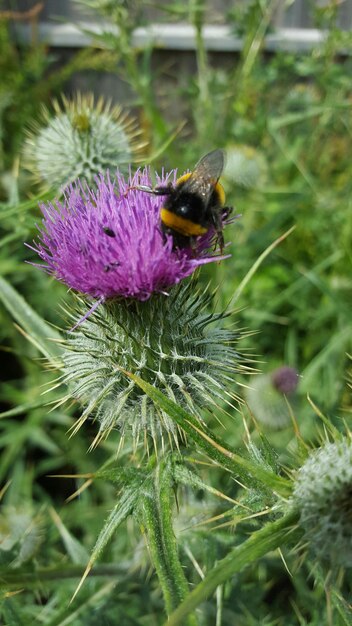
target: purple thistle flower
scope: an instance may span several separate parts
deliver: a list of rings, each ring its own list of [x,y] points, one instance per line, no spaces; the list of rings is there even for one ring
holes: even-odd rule
[[[97,191],[90,190],[86,183],[77,182],[65,189],[63,202],[57,201],[41,205],[43,215],[42,226],[38,227],[40,237],[31,248],[36,251],[45,264],[40,266],[71,288],[101,302],[109,298],[120,297],[146,300],[155,292],[161,292],[193,273],[198,266],[224,257],[207,253],[215,232],[209,232],[197,240],[196,251],[191,248],[173,249],[172,237],[163,235],[160,228],[160,209],[164,198],[136,189],[127,189],[135,185],[152,185],[149,167],[126,180],[118,171],[113,181],[108,173],[97,178]],[[176,181],[176,170],[157,178],[157,183],[161,185]]]

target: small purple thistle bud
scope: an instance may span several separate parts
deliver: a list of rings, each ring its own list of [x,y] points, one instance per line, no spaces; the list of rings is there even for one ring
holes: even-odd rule
[[[145,193],[139,189],[128,189],[137,185],[151,186],[150,170],[146,168],[125,179],[118,171],[114,178],[108,173],[97,178],[97,190],[91,190],[86,183],[76,182],[65,189],[64,200],[41,205],[43,216],[42,225],[38,227],[40,237],[31,247],[46,264],[45,270],[76,291],[101,301],[117,297],[130,298],[142,301],[148,300],[153,293],[162,293],[194,272],[201,265],[224,257],[208,253],[214,233],[210,232],[198,239],[196,248],[174,249],[172,237],[163,235],[160,228],[160,210],[163,197]],[[165,185],[176,180],[176,170],[157,178],[158,184]]]
[[[271,380],[274,387],[279,392],[284,395],[288,395],[294,392],[298,385],[299,380],[299,376],[297,372],[294,368],[287,366],[282,366],[273,371],[271,375]]]

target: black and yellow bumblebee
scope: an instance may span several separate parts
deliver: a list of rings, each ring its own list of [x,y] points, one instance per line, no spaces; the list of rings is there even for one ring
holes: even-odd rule
[[[196,238],[206,234],[212,227],[215,231],[221,252],[224,246],[223,227],[223,220],[231,211],[231,207],[225,207],[225,195],[223,187],[219,182],[225,163],[224,151],[219,149],[210,152],[200,159],[192,171],[178,178],[174,185],[157,186],[153,188],[141,185],[138,189],[161,196],[166,196],[160,211],[161,228],[164,233],[173,236],[173,244],[175,248],[195,247]]]

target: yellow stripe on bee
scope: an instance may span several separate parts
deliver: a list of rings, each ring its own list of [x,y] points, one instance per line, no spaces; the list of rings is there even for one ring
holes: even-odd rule
[[[189,172],[179,177],[176,181],[176,185],[180,184],[184,182],[191,176],[191,172]]]
[[[217,182],[214,186],[214,188],[218,196],[218,199],[220,206],[224,206],[226,198],[224,189],[221,183]],[[176,186],[180,184],[185,182],[191,176],[192,172],[188,172],[180,177],[176,180]]]
[[[218,195],[219,201],[220,206],[224,206],[226,198],[225,192],[223,186],[220,184],[222,183],[217,182],[215,186],[215,191],[216,191]]]
[[[181,217],[170,211],[164,208],[162,208],[160,212],[160,217],[163,224],[167,227],[185,236],[191,237],[192,236],[198,236],[206,233],[208,229],[185,218]]]

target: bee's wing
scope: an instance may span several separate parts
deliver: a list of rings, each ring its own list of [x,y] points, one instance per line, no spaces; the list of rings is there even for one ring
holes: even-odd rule
[[[214,186],[220,177],[224,167],[225,160],[224,151],[219,149],[217,149],[202,157],[196,165],[189,178],[185,182],[183,188],[186,191],[199,194],[207,201],[212,193]]]

